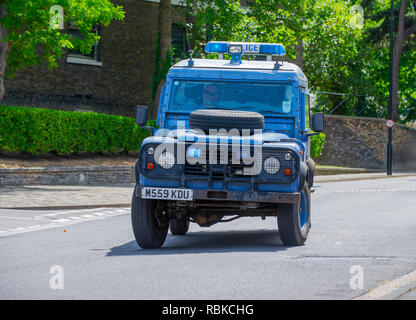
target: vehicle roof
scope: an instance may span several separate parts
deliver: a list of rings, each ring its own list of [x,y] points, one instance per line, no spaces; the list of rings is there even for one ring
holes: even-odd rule
[[[221,72],[233,71],[232,73],[238,72],[240,74],[247,74],[247,76],[254,71],[261,74],[266,74],[272,78],[280,79],[293,77],[293,80],[297,80],[301,82],[305,82],[305,86],[307,86],[307,80],[301,69],[296,65],[292,63],[279,61],[279,68],[275,68],[276,62],[274,61],[242,60],[242,64],[231,64],[230,60],[212,59],[193,59],[193,66],[188,66],[189,59],[178,62],[169,70],[169,75],[174,76],[186,76],[188,77],[195,73],[196,69],[200,75],[210,74],[214,71]]]

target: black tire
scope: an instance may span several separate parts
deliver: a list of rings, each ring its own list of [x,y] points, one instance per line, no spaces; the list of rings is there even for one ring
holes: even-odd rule
[[[308,186],[310,190],[313,186],[314,181],[315,167],[315,163],[313,159],[311,158],[309,158],[306,162],[306,163],[308,167],[308,178],[307,176]]]
[[[197,129],[201,129],[207,132],[210,129],[237,129],[240,131],[243,129],[249,129],[252,131],[256,129],[264,129],[264,117],[260,114],[256,112],[252,112],[235,110],[226,110],[202,109],[193,111],[190,115],[189,122],[190,128]]]
[[[299,246],[304,244],[307,238],[310,229],[311,223],[310,196],[310,191],[306,182],[301,193],[301,203],[297,204],[282,204],[278,206],[277,218],[280,237],[285,246]],[[308,207],[302,213],[307,213],[307,217],[303,216],[303,220],[301,217],[300,210],[304,209],[305,205]],[[303,229],[301,226],[302,223]]]
[[[141,248],[148,249],[160,248],[165,241],[167,235],[169,223],[165,223],[161,226],[155,216],[156,212],[157,202],[156,200],[143,199],[136,197],[136,187],[133,194],[131,210],[131,218],[133,230],[136,241]]]
[[[170,230],[173,236],[174,235],[179,235],[181,236],[186,235],[186,234],[189,229],[189,225],[190,223],[188,219],[171,219],[170,224]]]

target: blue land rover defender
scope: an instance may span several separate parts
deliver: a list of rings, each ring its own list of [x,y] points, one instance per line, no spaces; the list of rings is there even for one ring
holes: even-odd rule
[[[298,66],[271,57],[285,55],[285,49],[281,44],[210,42],[206,45],[205,52],[218,54],[218,59],[190,59],[181,61],[170,68],[161,92],[157,120],[157,130],[143,141],[135,167],[136,183],[132,200],[131,216],[134,235],[141,248],[157,248],[163,245],[169,229],[173,235],[186,235],[191,221],[205,228],[219,222],[231,221],[241,217],[276,217],[280,238],[285,246],[303,245],[306,240],[311,226],[311,188],[313,184],[315,165],[310,156],[310,137],[323,129],[323,114],[311,114],[307,79]],[[142,126],[147,122],[147,107],[137,106],[136,123]],[[242,60],[242,55],[252,55],[265,56],[263,60]],[[231,56],[231,60],[224,59],[225,54]]]

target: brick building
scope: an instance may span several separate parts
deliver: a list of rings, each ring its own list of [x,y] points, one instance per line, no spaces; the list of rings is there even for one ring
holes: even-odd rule
[[[112,0],[114,4],[123,6],[126,18],[122,21],[114,21],[107,27],[98,27],[95,31],[101,36],[101,40],[93,50],[90,56],[84,56],[77,52],[69,52],[59,62],[59,66],[51,70],[45,65],[30,67],[19,72],[14,78],[6,80],[6,95],[2,104],[43,107],[67,110],[85,110],[123,115],[134,116],[136,105],[152,106],[152,92],[151,85],[153,74],[158,27],[159,0]],[[178,5],[180,0],[172,0],[172,41],[175,47],[186,48],[186,32],[183,27],[184,13],[182,6]],[[80,33],[73,26],[67,25],[66,30],[76,36]]]
[[[59,66],[51,70],[45,65],[31,67],[18,72],[14,78],[6,80],[6,95],[3,104],[47,107],[66,110],[87,110],[133,116],[135,111],[134,106],[139,104],[151,106],[152,101],[151,84],[155,59],[155,50],[157,38],[159,4],[157,0],[113,0],[113,4],[124,6],[125,16],[124,21],[114,21],[107,27],[100,27],[95,30],[101,36],[101,40],[88,57],[82,55],[78,52],[69,52],[59,62]],[[172,39],[176,45],[184,45],[185,37],[185,31],[181,27],[183,19],[182,7],[174,5],[172,15]],[[76,36],[78,31],[69,25],[66,30]]]

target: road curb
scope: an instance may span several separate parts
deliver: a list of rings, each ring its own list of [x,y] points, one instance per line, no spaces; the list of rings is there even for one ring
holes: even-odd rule
[[[322,166],[316,165],[315,170],[315,176],[335,175],[346,174],[361,174],[365,173],[369,174],[374,173],[383,173],[383,171],[374,169],[356,168],[340,167]]]
[[[397,298],[406,294],[411,289],[416,288],[416,270],[412,272],[405,275],[401,277],[388,282],[360,296],[353,299],[354,300],[393,300]]]
[[[416,173],[407,173],[405,174],[397,174],[390,176],[385,175],[373,176],[368,175],[364,176],[358,176],[352,177],[350,176],[346,177],[342,177],[342,175],[324,176],[326,175],[319,176],[315,176],[314,182],[320,182],[318,183],[327,182],[337,182],[352,181],[367,180],[384,179],[399,178],[403,177],[416,176]]]
[[[132,206],[129,202],[128,204],[105,204],[87,205],[57,206],[43,206],[21,207],[0,207],[0,209],[15,210],[68,210],[85,209],[106,208],[124,208]]]

